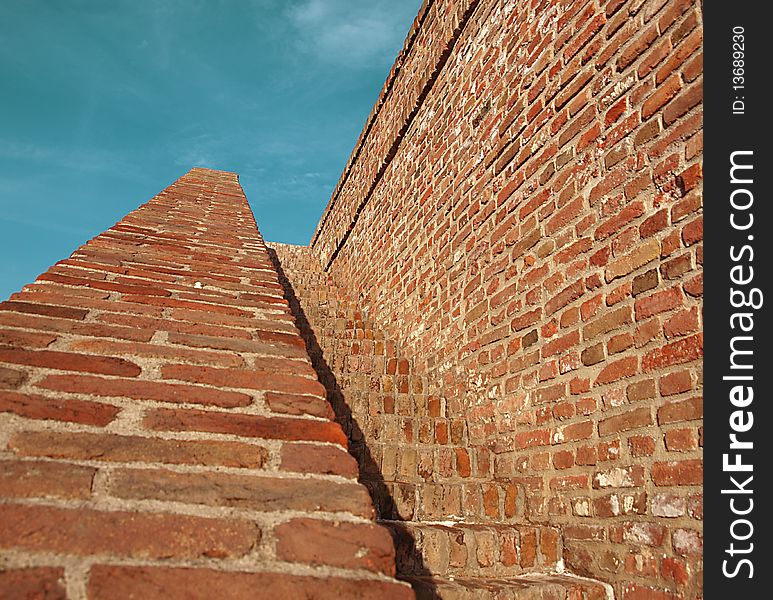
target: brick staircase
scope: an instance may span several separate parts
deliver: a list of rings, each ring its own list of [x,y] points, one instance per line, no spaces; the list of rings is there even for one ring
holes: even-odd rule
[[[428,394],[427,380],[414,371],[410,358],[357,306],[356,300],[331,280],[308,247],[267,243],[314,367],[326,389],[337,419],[349,438],[350,451],[358,461],[361,482],[368,488],[376,506],[378,521],[390,530],[396,546],[398,578],[411,583],[419,599],[458,600],[485,598],[528,600],[600,600],[612,597],[609,585],[563,573],[561,530],[547,525],[529,523],[524,514],[524,491],[518,484],[493,479],[485,451],[468,447],[465,420],[447,414],[444,399]]]
[[[373,523],[373,507],[366,489],[355,480],[358,471],[316,376],[243,193],[234,174],[196,168],[110,229],[87,243],[0,306],[0,598],[142,599],[283,598],[407,600],[414,595],[405,583],[394,581],[394,549],[387,531]]]

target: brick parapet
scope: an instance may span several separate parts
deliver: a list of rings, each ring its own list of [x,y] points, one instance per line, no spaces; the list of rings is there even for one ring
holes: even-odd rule
[[[431,417],[433,433],[446,421],[463,420],[465,440],[459,449],[490,455],[491,481],[520,485],[526,496],[524,515],[530,523],[560,526],[564,543],[564,560],[572,571],[614,583],[619,598],[664,594],[680,598],[700,598],[702,559],[702,16],[699,2],[674,0],[530,3],[483,0],[446,19],[439,3],[428,3],[418,33],[438,42],[430,52],[414,42],[390,85],[392,91],[369,126],[313,239],[312,250],[335,283],[356,298],[357,304],[409,358],[414,374],[428,383],[423,397],[438,399],[445,412]],[[433,486],[461,478],[465,463],[454,462],[448,477],[434,473]]]
[[[185,597],[274,598],[281,596],[413,598],[411,588],[394,580],[395,556],[390,533],[373,522],[373,505],[365,487],[357,482],[358,467],[347,451],[347,439],[329,407],[236,174],[194,168],[157,196],[51,268],[0,308],[0,597],[47,595],[58,598]]]

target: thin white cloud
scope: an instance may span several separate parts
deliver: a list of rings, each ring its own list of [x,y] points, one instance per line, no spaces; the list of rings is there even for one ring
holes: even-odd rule
[[[26,142],[22,142],[7,140],[0,140],[0,160],[19,160],[39,163],[42,170],[52,167],[85,172],[104,172],[108,171],[125,172],[133,166],[127,164],[125,156],[117,154],[104,148],[95,147],[91,148],[85,148],[73,145],[67,145],[48,143],[43,145]]]
[[[358,2],[354,3],[349,0],[303,0],[287,8],[286,15],[297,34],[297,48],[302,52],[319,60],[332,63],[340,67],[363,68],[391,64],[402,45],[410,22],[406,17],[387,3]]]

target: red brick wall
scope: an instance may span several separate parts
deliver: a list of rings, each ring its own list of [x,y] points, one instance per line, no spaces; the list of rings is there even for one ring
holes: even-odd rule
[[[410,588],[391,579],[395,569],[394,547],[388,531],[372,523],[373,507],[365,487],[357,483],[357,464],[346,451],[347,439],[327,403],[268,254],[235,174],[194,169],[106,232],[94,238],[0,306],[0,598],[296,598],[413,598]]]
[[[458,511],[466,521],[486,520],[501,512],[507,483],[516,483],[525,493],[524,519],[562,527],[564,561],[571,571],[613,583],[620,598],[697,598],[700,594],[702,543],[702,19],[700,3],[683,0],[584,2],[482,0],[467,2],[430,0],[423,7],[312,240],[312,248],[332,276],[411,358],[413,373],[428,382],[423,398],[440,398],[440,403],[414,409],[430,422],[434,438],[419,444],[436,468],[396,477],[421,482],[417,502],[425,507],[445,500],[435,493],[439,483],[458,492]],[[450,421],[464,426],[455,438],[442,434]],[[490,495],[470,481],[497,483]],[[448,449],[458,451],[448,474]]]

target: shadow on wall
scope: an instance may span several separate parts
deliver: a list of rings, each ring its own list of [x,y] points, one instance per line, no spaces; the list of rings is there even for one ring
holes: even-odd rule
[[[305,343],[314,368],[321,382],[325,386],[328,399],[336,415],[336,419],[348,434],[350,451],[358,462],[359,468],[359,480],[368,488],[376,510],[378,521],[391,518],[396,512],[394,499],[380,469],[366,443],[361,428],[354,417],[334,374],[325,360],[323,352],[309,323],[291,284],[286,276],[276,253],[273,249],[268,248],[269,255],[277,271],[291,310]],[[413,585],[418,597],[422,600],[439,600],[440,596],[431,580],[432,574],[425,566],[421,552],[412,533],[397,522],[391,521],[388,528],[394,540],[398,569],[397,578],[409,581]]]

